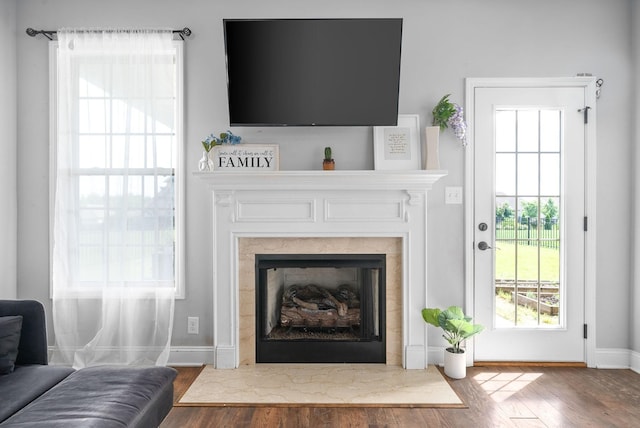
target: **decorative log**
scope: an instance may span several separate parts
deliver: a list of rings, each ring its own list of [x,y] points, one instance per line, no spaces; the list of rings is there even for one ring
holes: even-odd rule
[[[320,291],[329,301],[333,303],[332,307],[333,306],[335,306],[338,312],[339,316],[343,317],[346,315],[348,307],[345,303],[338,301],[328,290],[324,289],[320,289]]]
[[[315,303],[309,303],[297,298],[298,297],[292,297],[292,301],[301,307],[309,310],[313,310],[317,311],[319,309],[317,304]]]
[[[360,325],[360,309],[356,308],[349,309],[344,316],[339,316],[338,311],[334,309],[324,310],[311,310],[299,307],[292,307],[282,306],[280,320],[282,327],[291,327],[295,328],[314,327],[334,328],[341,327],[352,327]]]
[[[315,285],[311,284],[305,286],[297,285],[291,286],[284,293],[280,310],[280,326],[289,328],[320,327],[327,328],[350,327],[358,326],[361,324],[359,302],[356,295],[345,286],[337,290],[341,297],[346,296],[350,302],[356,303],[357,306],[350,308],[348,303],[337,298],[329,290]]]

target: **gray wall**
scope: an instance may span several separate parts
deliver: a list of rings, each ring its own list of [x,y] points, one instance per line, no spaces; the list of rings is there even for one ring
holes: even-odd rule
[[[3,208],[0,213],[0,299],[14,299],[17,295],[17,257],[16,253],[17,245],[17,177],[16,173],[17,155],[17,141],[16,108],[17,104],[16,91],[16,0],[1,0],[0,5],[0,133],[1,137],[0,142],[0,198],[3,202]]]
[[[635,205],[634,203],[633,217],[635,221],[634,228],[634,246],[632,268],[634,274],[631,295],[629,300],[631,317],[630,322],[631,327],[630,338],[630,349],[640,354],[640,221],[637,220],[640,215],[640,172],[636,166],[633,170],[635,172],[634,187]],[[633,75],[637,76],[640,71],[640,4],[636,1],[632,1],[632,43],[634,63],[633,66]],[[633,95],[634,93],[634,119],[632,129],[633,135],[632,144],[634,148],[634,166],[640,165],[640,148],[637,146],[640,141],[640,81],[636,76]]]
[[[631,271],[632,151],[631,127],[633,99],[630,0],[542,0],[536,1],[478,0],[327,0],[320,2],[303,2],[296,0],[192,0],[185,2],[173,0],[59,0],[55,1],[21,0],[17,2],[18,54],[18,165],[19,216],[18,271],[19,295],[48,301],[48,97],[47,42],[24,36],[25,27],[43,28],[109,26],[151,26],[190,27],[195,35],[185,43],[186,65],[185,141],[187,146],[187,169],[194,172],[201,152],[199,141],[210,132],[227,129],[226,91],[221,18],[266,17],[403,17],[404,23],[400,113],[419,113],[423,125],[427,124],[432,107],[443,94],[451,92],[453,101],[463,103],[464,77],[540,77],[573,76],[583,71],[606,79],[598,109],[598,255],[597,300],[598,314],[597,341],[598,348],[629,348],[631,328],[618,320],[630,318]],[[463,206],[444,204],[444,186],[463,185],[464,151],[448,132],[441,143],[441,163],[450,174],[436,185],[429,197],[429,303],[435,305],[463,304]],[[174,346],[211,345],[210,197],[203,184],[189,175],[187,182],[187,298],[176,305]],[[331,128],[237,129],[233,131],[249,142],[273,142],[281,144],[281,169],[319,169],[323,146],[332,144],[339,169],[372,169],[373,163],[371,128]],[[201,335],[186,336],[186,316],[200,316]],[[431,329],[430,344],[439,343],[439,333]]]

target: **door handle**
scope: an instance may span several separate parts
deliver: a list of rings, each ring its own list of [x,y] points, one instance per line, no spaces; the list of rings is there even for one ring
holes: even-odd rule
[[[491,249],[492,247],[488,245],[485,241],[481,241],[477,244],[477,248],[480,250],[484,251],[488,249]]]

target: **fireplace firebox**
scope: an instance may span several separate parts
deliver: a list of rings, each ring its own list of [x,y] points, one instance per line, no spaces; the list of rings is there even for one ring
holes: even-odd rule
[[[382,254],[256,254],[256,363],[386,363],[385,315],[385,298],[386,256]]]

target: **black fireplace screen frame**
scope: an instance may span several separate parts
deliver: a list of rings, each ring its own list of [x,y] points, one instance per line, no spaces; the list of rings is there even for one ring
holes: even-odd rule
[[[386,254],[256,254],[255,258],[256,344],[256,363],[386,363]],[[365,315],[368,311],[364,312],[361,320],[362,332],[359,338],[352,340],[325,340],[319,339],[271,340],[264,337],[266,313],[267,275],[269,269],[278,268],[300,268],[298,267],[315,268],[313,267],[359,268],[369,272],[373,269],[379,269],[378,282],[378,335],[371,334],[374,315]],[[367,297],[367,293],[362,293],[361,306],[368,304],[373,296]]]

